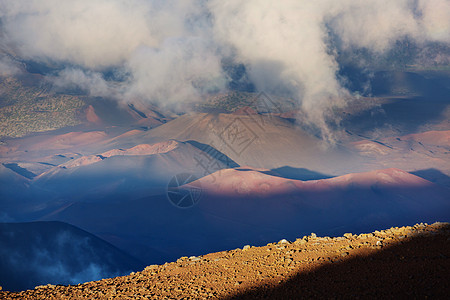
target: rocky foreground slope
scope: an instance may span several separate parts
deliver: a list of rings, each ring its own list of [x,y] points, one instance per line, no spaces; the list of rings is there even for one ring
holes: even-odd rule
[[[444,298],[450,294],[450,223],[436,223],[429,225],[420,223],[410,227],[396,227],[367,234],[356,235],[348,233],[341,237],[317,237],[314,233],[291,242],[284,240],[261,247],[245,246],[241,249],[213,253],[198,257],[182,257],[175,262],[149,266],[141,272],[131,273],[130,275],[70,286],[56,286],[52,285],[40,286],[32,290],[15,293],[0,291],[0,299],[128,299],[135,298],[158,299],[199,299],[218,298],[222,299],[273,298],[285,299],[318,297],[323,298],[343,297],[348,298],[389,298],[408,297],[419,298],[428,297],[436,299]]]

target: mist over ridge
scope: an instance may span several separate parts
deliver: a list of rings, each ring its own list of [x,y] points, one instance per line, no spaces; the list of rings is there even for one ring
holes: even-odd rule
[[[2,57],[0,63],[0,74],[19,73],[23,63],[34,62],[46,67],[45,74],[57,89],[77,88],[92,96],[110,97],[122,102],[131,102],[136,99],[175,106],[194,101],[203,95],[226,90],[236,84],[296,100],[305,112],[305,120],[319,128],[324,138],[333,139],[330,124],[339,122],[333,114],[333,109],[345,106],[354,95],[346,67],[355,66],[360,73],[370,77],[373,65],[383,62],[386,68],[396,63],[403,67],[410,64],[432,66],[449,65],[450,3],[445,0],[361,1],[349,0],[336,2],[327,0],[314,2],[286,0],[276,4],[269,1],[219,1],[211,0],[163,1],[123,0],[69,1],[44,0],[24,3],[0,1],[1,39]],[[358,91],[370,93],[370,89],[364,81]],[[236,68],[244,69],[236,76]]]

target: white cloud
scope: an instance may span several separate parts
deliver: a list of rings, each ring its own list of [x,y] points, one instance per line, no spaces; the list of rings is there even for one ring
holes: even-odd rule
[[[246,1],[196,0],[165,1],[159,0],[44,0],[14,1],[0,0],[0,14],[3,36],[1,43],[13,46],[18,56],[28,59],[57,62],[69,65],[69,69],[60,73],[59,85],[70,82],[90,91],[91,95],[111,95],[117,98],[128,98],[138,97],[162,103],[176,103],[192,100],[204,91],[223,87],[226,79],[219,63],[223,57],[232,55],[237,62],[244,63],[251,79],[258,89],[271,93],[289,95],[301,103],[311,122],[322,128],[326,136],[328,129],[326,121],[334,107],[344,105],[348,94],[336,76],[339,66],[336,60],[335,48],[330,47],[330,37],[339,42],[338,49],[366,48],[373,53],[384,53],[397,41],[406,38],[417,41],[419,45],[429,41],[450,43],[450,0],[340,0],[284,0],[277,2],[265,0],[250,0]],[[129,74],[126,80],[117,85],[106,82],[98,71],[115,68]]]
[[[431,40],[443,42],[450,43],[450,1],[446,0],[419,0],[419,7],[422,13],[422,17],[421,24],[425,38]]]
[[[225,83],[222,74],[220,59],[210,41],[194,37],[189,37],[185,38],[176,38],[168,39],[157,49],[142,46],[138,49],[127,63],[127,67],[130,71],[133,77],[129,86],[128,96],[138,95],[145,98],[146,95],[152,95],[152,98],[159,101],[164,104],[167,103],[185,102],[197,99],[201,93],[211,90],[223,88]]]
[[[2,1],[1,6],[3,25],[8,41],[15,44],[20,55],[25,58],[46,60],[48,59],[65,61],[95,69],[101,67],[118,64],[128,58],[135,48],[143,44],[156,45],[157,41],[150,31],[148,16],[151,10],[145,1],[133,0],[126,1],[118,0],[111,1],[105,0],[79,0],[75,1],[55,0],[31,0],[29,1]]]
[[[19,64],[7,56],[0,56],[0,76],[12,76],[17,74],[20,73],[21,69]]]

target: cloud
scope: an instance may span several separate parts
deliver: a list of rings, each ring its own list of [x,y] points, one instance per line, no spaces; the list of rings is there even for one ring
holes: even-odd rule
[[[450,43],[450,1],[446,0],[419,0],[418,7],[422,14],[420,24],[423,29],[424,38],[429,39],[434,41],[438,41],[446,43]]]
[[[94,95],[107,95],[128,101],[136,97],[165,104],[183,103],[198,98],[202,93],[225,89],[228,79],[220,64],[225,59],[244,65],[250,79],[258,90],[294,98],[301,104],[309,121],[321,129],[324,136],[331,135],[329,124],[334,108],[345,105],[350,93],[342,84],[342,79],[337,75],[341,67],[337,59],[339,52],[362,49],[375,56],[388,52],[397,41],[408,39],[421,47],[430,42],[450,44],[450,2],[446,0],[353,0],[331,1],[285,0],[278,2],[255,0],[242,1],[198,0],[167,1],[157,0],[86,0],[72,1],[50,0],[10,1],[0,0],[0,6],[3,37],[1,43],[12,47],[18,56],[24,59],[56,63],[68,66],[59,75],[58,85],[74,84]],[[111,79],[105,80],[104,72],[113,69],[124,75],[119,82],[111,83]],[[436,55],[436,62],[447,62],[449,57]]]
[[[6,56],[0,56],[0,76],[12,76],[20,73],[21,71],[20,64],[15,61],[9,57],[5,55]]]
[[[151,10],[144,1],[134,0],[126,1],[116,0],[112,1],[104,0],[91,1],[87,0],[71,1],[45,0],[31,0],[26,2],[10,1],[2,1],[1,6],[3,27],[6,34],[7,41],[15,45],[17,50],[22,57],[28,59],[64,61],[95,69],[106,66],[119,64],[127,59],[134,49],[142,44],[156,45],[157,41],[152,34],[147,17]]]
[[[214,0],[209,4],[215,19],[215,36],[223,43],[234,48],[237,59],[247,66],[252,80],[258,89],[278,93],[283,90],[301,103],[310,122],[320,127],[324,136],[332,140],[332,132],[327,123],[334,118],[333,109],[345,105],[350,94],[342,85],[342,80],[337,76],[340,66],[336,60],[337,52],[352,49],[366,49],[374,55],[385,53],[399,40],[406,38],[422,43],[429,41],[449,42],[450,33],[448,1],[410,1],[405,0],[393,1],[384,0],[368,1],[345,0],[341,1],[303,1],[287,0],[276,3],[267,1],[250,0],[243,3],[237,0],[226,1]],[[437,34],[446,32],[446,35]]]
[[[152,98],[164,103],[177,103],[190,101],[198,99],[202,93],[223,89],[225,86],[224,76],[221,68],[220,58],[216,53],[215,45],[209,41],[198,37],[169,38],[157,49],[144,46],[137,49],[133,56],[127,63],[127,68],[133,76],[127,92],[128,96],[138,95],[145,98],[148,95],[152,95]]]
[[[103,77],[101,73],[88,70],[83,70],[79,68],[66,68],[61,71],[57,73],[57,76],[50,76],[48,77],[52,82],[57,90],[67,90],[67,89],[80,91],[94,97],[110,97],[116,95],[120,93],[117,86],[114,83],[106,81]]]
[[[333,105],[341,105],[347,93],[340,85],[336,77],[338,65],[333,54],[330,54],[326,43],[327,33],[324,21],[324,8],[311,2],[283,1],[280,5],[272,2],[250,1],[243,3],[239,1],[212,1],[211,8],[216,19],[215,28],[215,34],[223,42],[235,48],[237,59],[248,66],[250,78],[258,89],[277,94],[282,93],[301,101],[303,107],[311,120],[325,131],[328,131],[324,116]]]
[[[339,6],[338,3],[331,4],[333,12],[327,16],[333,31],[341,40],[343,48],[356,47],[364,47],[377,52],[382,52],[388,49],[396,40],[405,36],[417,36],[419,32],[419,23],[414,8],[413,1],[404,0],[396,1],[390,1],[383,0],[379,1],[346,1],[347,6]]]
[[[28,230],[20,222],[18,226],[3,225],[0,237],[7,242],[5,246],[0,248],[0,266],[4,269],[0,277],[4,288],[11,290],[20,290],[29,289],[42,284],[74,284],[127,274],[132,271],[134,266],[126,266],[127,262],[119,261],[123,254],[118,254],[114,248],[106,246],[103,241],[94,239],[86,234],[71,230],[71,231],[56,227],[52,229],[44,226],[33,230]],[[27,244],[22,244],[25,235]]]

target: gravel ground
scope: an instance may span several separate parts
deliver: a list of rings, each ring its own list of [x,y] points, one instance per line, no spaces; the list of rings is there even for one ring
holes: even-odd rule
[[[58,286],[52,285],[40,286],[32,290],[15,293],[0,290],[0,299],[134,299],[138,298],[151,299],[246,299],[343,298],[421,298],[446,299],[450,293],[450,225],[447,223],[417,224],[411,227],[392,228],[367,234],[354,235],[349,233],[341,237],[317,237],[314,233],[291,242],[284,240],[261,247],[244,246],[240,249],[208,254],[200,257],[182,257],[175,262],[149,266],[142,271],[125,276],[71,286]]]

